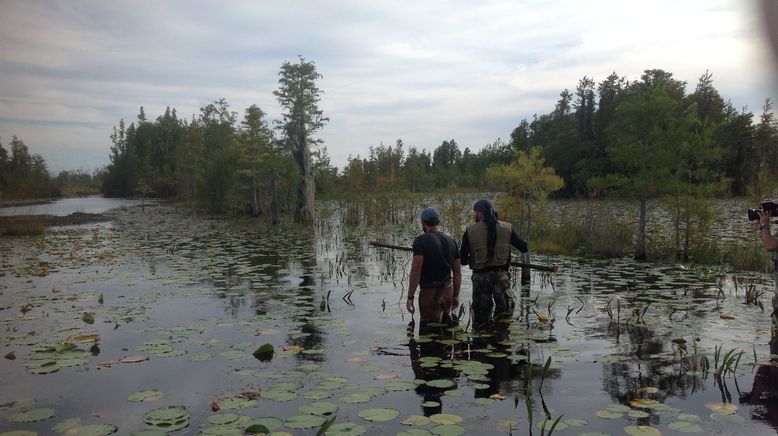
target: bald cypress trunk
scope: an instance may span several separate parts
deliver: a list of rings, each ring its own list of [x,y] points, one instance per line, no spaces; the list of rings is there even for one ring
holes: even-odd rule
[[[297,196],[294,220],[297,223],[312,223],[314,218],[315,206],[315,188],[310,149],[305,135],[299,135],[291,138],[294,158],[297,164],[300,176],[296,192]]]

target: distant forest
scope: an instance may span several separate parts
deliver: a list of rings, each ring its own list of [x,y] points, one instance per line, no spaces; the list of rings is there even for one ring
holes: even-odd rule
[[[564,180],[564,186],[553,195],[574,197],[625,196],[644,199],[686,192],[695,196],[768,195],[778,184],[778,127],[770,100],[766,100],[758,116],[723,99],[714,86],[711,73],[701,75],[692,93],[686,93],[687,83],[674,78],[671,72],[647,69],[639,80],[631,81],[614,73],[598,83],[584,76],[573,90],[563,89],[552,112],[521,121],[506,140],[497,139],[476,152],[448,138],[431,151],[396,140],[395,144],[369,146],[365,155],[351,156],[340,171],[332,165],[326,146],[313,146],[312,156],[317,195],[332,196],[373,192],[424,192],[438,190],[525,190],[498,176],[503,168],[519,168],[523,156],[535,156]],[[260,204],[254,213],[267,213],[275,200],[285,209],[291,209],[299,173],[291,152],[284,144],[283,130],[270,128],[264,110],[253,104],[240,115],[223,98],[201,108],[199,115],[183,120],[173,108],[150,120],[142,107],[135,122],[120,121],[111,134],[110,164],[99,173],[101,192],[107,196],[135,196],[174,197],[215,213],[252,213],[252,202]],[[14,136],[9,153],[0,145],[0,189],[3,199],[50,195],[73,179],[92,176],[68,171],[57,180],[46,179],[45,162],[37,155],[30,156],[22,141]]]

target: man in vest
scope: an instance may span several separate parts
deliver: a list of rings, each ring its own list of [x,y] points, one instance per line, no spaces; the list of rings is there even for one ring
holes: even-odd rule
[[[520,238],[510,224],[499,220],[491,202],[486,199],[479,199],[473,206],[473,216],[476,222],[467,227],[462,239],[462,246],[460,252],[461,264],[470,266],[472,271],[474,327],[482,327],[489,322],[493,307],[496,314],[512,313],[514,306],[514,298],[510,283],[509,270],[512,245],[524,253],[528,252],[528,243]]]
[[[419,298],[420,322],[439,322],[444,321],[450,310],[458,306],[461,281],[461,267],[458,246],[454,239],[438,230],[439,220],[438,212],[433,208],[425,208],[420,215],[423,233],[413,241],[413,255],[409,280],[408,295],[406,303],[406,307],[409,312],[414,313],[414,296],[417,286],[420,287]]]
[[[770,227],[771,211],[763,211],[758,209],[757,212],[759,216],[758,229],[761,239],[767,251],[773,252],[774,270],[775,282],[774,295],[772,300],[773,310],[773,316],[778,316],[778,252],[778,242],[771,232]]]

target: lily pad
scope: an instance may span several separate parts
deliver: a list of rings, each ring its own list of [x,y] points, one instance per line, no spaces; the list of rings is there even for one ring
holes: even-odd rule
[[[520,425],[517,421],[511,420],[500,420],[496,422],[496,428],[502,431],[511,433],[518,430]]]
[[[346,403],[351,404],[356,404],[369,402],[373,398],[370,394],[359,392],[355,393],[349,394],[340,398],[340,400]]]
[[[157,400],[163,397],[163,392],[156,390],[142,390],[128,396],[126,400],[133,402],[141,402],[152,401]]]
[[[296,415],[289,418],[284,422],[285,426],[292,429],[301,429],[318,427],[322,425],[326,420],[323,416],[304,414],[306,415]]]
[[[338,405],[333,403],[327,402],[314,402],[309,404],[304,405],[299,407],[299,412],[305,414],[309,414],[323,416],[327,416],[336,413],[338,409]]]
[[[342,423],[336,423],[331,426],[326,432],[326,436],[356,436],[364,434],[368,429],[363,425],[347,422]]]
[[[392,420],[399,416],[399,412],[395,409],[383,408],[375,408],[371,409],[367,409],[359,412],[358,416],[368,421],[375,422],[383,422]]]
[[[116,425],[108,424],[93,424],[89,425],[83,426],[78,426],[74,428],[67,431],[66,434],[70,435],[87,436],[107,436],[112,434],[118,431],[118,427]]]
[[[456,384],[452,381],[447,379],[435,379],[437,380],[433,380],[426,382],[427,386],[433,387],[436,388],[447,389],[452,387]]]
[[[685,421],[679,421],[668,424],[669,429],[678,431],[684,433],[699,433],[704,432],[702,428],[699,424],[691,422]]]
[[[40,408],[24,412],[20,412],[14,413],[8,416],[7,419],[12,422],[23,423],[30,422],[34,422],[46,420],[51,418],[55,416],[56,412],[52,409],[48,408]]]
[[[605,419],[617,419],[622,417],[623,413],[608,411],[610,410],[600,410],[595,413],[598,417]]]
[[[431,421],[437,424],[444,425],[451,425],[460,423],[462,420],[461,416],[450,414],[436,414],[429,417]]]
[[[178,431],[188,426],[191,415],[187,410],[185,406],[169,406],[152,410],[144,415],[144,419],[147,429],[152,430],[158,430],[168,432]]]
[[[653,427],[648,426],[644,426],[630,426],[624,427],[624,431],[628,434],[632,436],[661,436],[661,431]]]
[[[396,436],[430,436],[435,435],[429,431],[429,430],[417,428],[409,428],[411,429],[406,429],[399,432],[398,432]]]
[[[236,396],[218,400],[217,402],[221,409],[227,410],[232,409],[240,409],[253,407],[257,404],[256,400],[251,399],[241,396]]]
[[[416,426],[424,426],[428,425],[431,421],[428,417],[424,416],[412,415],[405,419],[400,422],[405,425]]]
[[[281,419],[274,417],[262,417],[260,418],[256,418],[246,423],[246,428],[256,425],[261,425],[268,429],[271,432],[277,429],[283,427],[284,423]]]
[[[443,436],[456,436],[464,434],[466,430],[464,427],[456,425],[438,425],[430,429],[430,432],[436,435]]]
[[[72,418],[67,420],[66,420],[54,425],[51,429],[57,433],[62,433],[70,429],[74,428],[78,426],[80,422],[80,418]]]

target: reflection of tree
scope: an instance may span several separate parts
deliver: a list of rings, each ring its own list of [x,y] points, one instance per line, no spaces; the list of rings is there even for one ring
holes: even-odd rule
[[[613,362],[603,363],[603,388],[618,403],[627,404],[634,399],[647,398],[661,402],[670,397],[685,398],[699,390],[704,390],[704,383],[700,376],[687,374],[690,369],[690,358],[684,354],[667,348],[669,342],[660,337],[647,325],[625,325],[614,322],[609,322],[604,325],[586,332],[587,336],[604,336],[612,338],[619,348],[619,355],[623,359]],[[637,419],[640,425],[658,424],[658,416]],[[640,390],[645,387],[656,387],[659,393],[647,395]]]
[[[294,311],[294,320],[302,323],[300,329],[304,335],[297,338],[290,337],[290,342],[300,346],[307,350],[321,348],[324,342],[324,334],[315,321],[321,312],[315,300],[318,268],[316,250],[316,237],[315,233],[310,235],[303,235],[300,242],[299,259],[302,267],[301,280],[294,293],[296,301],[307,301]],[[311,360],[322,360],[321,355],[303,353],[298,356]]]

